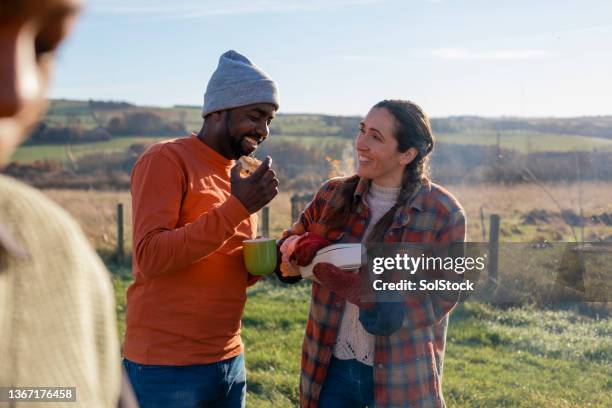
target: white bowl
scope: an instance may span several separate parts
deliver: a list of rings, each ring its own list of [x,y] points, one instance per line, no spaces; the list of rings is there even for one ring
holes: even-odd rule
[[[343,244],[334,244],[323,248],[319,250],[311,263],[306,266],[300,266],[299,269],[302,277],[311,279],[314,277],[313,270],[314,265],[321,262],[330,263],[344,270],[354,270],[360,268],[362,263],[362,245],[359,243],[356,244],[347,243]]]

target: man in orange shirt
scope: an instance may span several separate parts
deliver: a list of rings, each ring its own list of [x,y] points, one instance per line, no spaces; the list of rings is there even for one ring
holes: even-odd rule
[[[268,157],[250,177],[240,178],[240,165],[234,161],[244,155],[250,155],[269,134],[268,127],[279,105],[278,90],[275,82],[248,59],[235,51],[227,51],[221,57],[204,94],[203,125],[198,134],[155,144],[144,153],[133,169],[131,182],[134,244],[133,265],[134,282],[128,290],[124,363],[142,407],[245,407],[246,378],[240,329],[240,323],[246,299],[246,288],[257,279],[247,273],[242,260],[242,242],[256,235],[256,213],[277,195],[278,182]]]

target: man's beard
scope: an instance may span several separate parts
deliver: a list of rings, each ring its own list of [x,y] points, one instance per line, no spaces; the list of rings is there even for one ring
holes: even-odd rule
[[[240,136],[231,132],[230,127],[230,116],[229,111],[225,119],[225,123],[226,137],[228,138],[230,146],[232,156],[233,160],[249,154],[243,149],[242,142],[243,138],[249,135],[244,135]]]
[[[234,159],[238,159],[242,156],[249,155],[244,150],[242,146],[242,138],[238,139],[232,138],[230,140],[230,145]]]

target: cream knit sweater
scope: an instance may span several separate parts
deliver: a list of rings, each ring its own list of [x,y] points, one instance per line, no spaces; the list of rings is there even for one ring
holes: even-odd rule
[[[372,366],[373,362],[375,336],[366,332],[359,320],[359,308],[350,302],[346,302],[338,335],[333,351],[333,355],[337,358],[342,360],[355,359],[364,364]],[[400,188],[388,188],[376,185],[372,182],[365,197],[367,203],[370,211],[370,219],[363,236],[364,241],[372,230],[375,225],[382,217],[395,203],[400,192]]]
[[[76,387],[76,402],[58,403],[24,403],[16,406],[83,407],[116,407],[120,389],[120,356],[113,290],[109,275],[102,262],[90,246],[76,222],[60,208],[36,190],[4,176],[0,176],[0,226],[3,232],[0,237],[0,387]],[[9,406],[7,402],[0,402],[0,407]]]

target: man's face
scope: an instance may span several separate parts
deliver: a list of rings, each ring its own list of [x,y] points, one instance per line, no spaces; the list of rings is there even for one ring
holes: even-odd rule
[[[46,108],[45,98],[51,69],[56,50],[70,29],[81,4],[81,0],[0,0],[0,164],[5,163],[18,145],[25,137],[30,128],[39,120]]]
[[[274,117],[275,111],[275,105],[267,103],[259,103],[236,108],[226,111],[224,120],[227,134],[225,136],[228,158],[233,159],[237,159],[242,156],[254,153],[260,143],[266,139],[269,133],[269,126]]]

